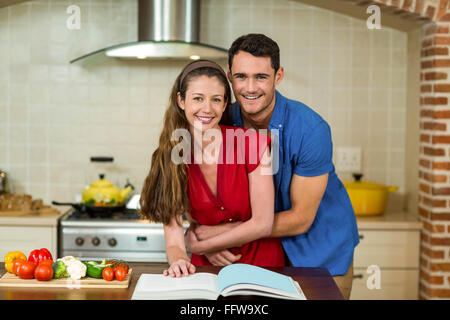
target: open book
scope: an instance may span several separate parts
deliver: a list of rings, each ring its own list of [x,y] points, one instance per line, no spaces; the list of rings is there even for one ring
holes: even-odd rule
[[[202,299],[215,300],[221,295],[225,297],[235,295],[251,295],[264,296],[273,298],[299,300],[307,300],[298,283],[288,276],[259,267],[246,264],[231,264],[221,269],[217,275],[210,273],[196,273],[185,277],[175,278],[161,274],[142,274],[137,283],[132,296],[132,300],[165,300],[188,299]]]

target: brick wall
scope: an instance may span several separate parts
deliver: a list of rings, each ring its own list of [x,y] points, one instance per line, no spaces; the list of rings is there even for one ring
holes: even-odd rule
[[[431,21],[423,25],[422,32],[420,89],[420,147],[419,170],[419,214],[424,227],[421,238],[420,276],[419,295],[420,299],[450,299],[450,102],[450,81],[449,77],[450,65],[449,49],[450,45],[450,5],[448,0],[377,0],[373,2],[383,3],[388,7],[396,7],[410,13],[414,13],[423,20],[427,18]],[[410,15],[406,18],[414,17]]]
[[[420,117],[419,202],[419,214],[424,226],[421,243],[420,299],[441,298],[450,298],[450,139],[450,81],[449,77],[450,65],[449,47],[450,43],[450,13],[443,13],[438,21],[425,24],[422,30],[421,67],[420,85],[421,95],[420,102],[421,106]]]

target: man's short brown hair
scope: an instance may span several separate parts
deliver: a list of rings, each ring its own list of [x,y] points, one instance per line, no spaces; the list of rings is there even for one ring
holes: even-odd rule
[[[237,52],[241,50],[249,53],[257,57],[271,57],[271,65],[273,69],[277,72],[280,66],[280,59],[279,48],[276,42],[271,39],[263,34],[248,34],[240,37],[235,40],[228,51],[228,63],[231,72],[232,62],[234,56]]]

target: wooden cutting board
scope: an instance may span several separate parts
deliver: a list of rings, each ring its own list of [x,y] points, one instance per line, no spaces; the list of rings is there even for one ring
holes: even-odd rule
[[[55,279],[48,281],[39,281],[35,279],[21,279],[17,276],[13,274],[8,272],[0,278],[0,286],[7,287],[48,287],[46,288],[55,287],[62,288],[64,287],[73,289],[74,288],[128,288],[131,276],[132,270],[130,268],[126,277],[123,281],[114,280],[110,281],[88,277],[85,277],[79,280],[73,280],[69,278]]]

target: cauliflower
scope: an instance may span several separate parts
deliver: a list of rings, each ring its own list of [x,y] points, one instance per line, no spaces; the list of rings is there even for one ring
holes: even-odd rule
[[[57,261],[61,261],[65,263],[69,261],[76,260],[78,259],[72,256],[65,256],[65,257],[57,259]]]
[[[57,260],[58,261],[62,261],[66,267],[66,271],[69,275],[71,279],[76,280],[78,280],[85,276],[86,276],[86,272],[87,268],[83,263],[76,258],[72,256],[66,256]]]

